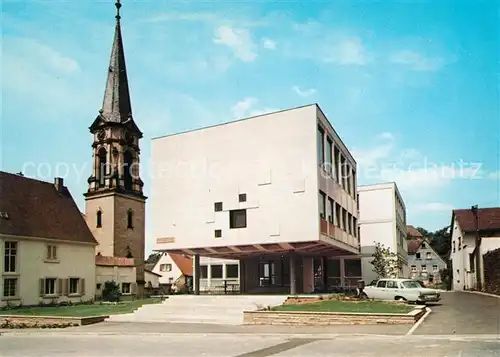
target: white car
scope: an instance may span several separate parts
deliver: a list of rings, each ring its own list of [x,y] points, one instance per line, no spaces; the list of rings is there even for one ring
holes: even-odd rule
[[[376,284],[365,287],[363,291],[364,296],[371,299],[384,300],[392,300],[405,301],[419,303],[436,302],[440,301],[440,293],[433,289],[425,288],[420,285],[417,281],[409,279],[379,279]]]

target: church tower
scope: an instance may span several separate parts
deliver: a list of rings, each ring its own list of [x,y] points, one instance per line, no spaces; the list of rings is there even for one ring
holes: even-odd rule
[[[140,151],[139,142],[143,135],[133,119],[120,23],[120,0],[115,4],[117,10],[115,31],[102,108],[89,129],[93,136],[92,150],[93,154],[93,164],[92,173],[88,180],[88,191],[84,194],[86,202],[85,206],[87,223],[99,244],[95,252],[105,256],[134,258],[137,272],[138,293],[142,292],[144,284],[145,222],[145,204],[146,198],[143,194],[143,182],[140,177],[139,162]]]

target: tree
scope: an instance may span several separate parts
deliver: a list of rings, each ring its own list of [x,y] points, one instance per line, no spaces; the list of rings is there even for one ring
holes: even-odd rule
[[[107,281],[104,283],[104,287],[102,293],[102,299],[105,301],[116,302],[120,301],[121,295],[121,293],[119,285],[114,281]]]
[[[431,234],[431,232],[430,232],[425,229],[421,227],[416,227],[416,230],[421,233],[423,237],[429,237]]]
[[[146,261],[144,262],[147,264],[156,264],[159,260],[161,256],[161,253],[151,253],[148,257]]]
[[[378,242],[374,242],[375,244],[375,251],[372,255],[374,259],[370,262],[373,266],[373,271],[377,274],[378,278],[394,277],[394,278],[399,276],[399,273],[402,267],[402,262],[398,255]]]

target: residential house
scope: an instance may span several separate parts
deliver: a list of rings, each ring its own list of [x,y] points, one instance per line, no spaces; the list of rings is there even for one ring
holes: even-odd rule
[[[154,265],[156,264],[145,264],[145,279],[146,283],[145,285],[147,289],[155,289],[159,288],[161,275],[154,272],[153,271]]]
[[[359,267],[359,244],[357,228],[356,177],[356,161],[318,105],[314,104],[152,139],[152,160],[163,164],[152,173],[151,207],[152,231],[156,240],[155,251],[194,255],[194,269],[195,293],[199,293],[201,284],[200,256],[220,259],[239,260],[240,291],[244,293],[255,292],[309,292],[345,282],[344,276],[340,276],[340,281],[329,278],[335,263],[342,257],[351,256],[358,258],[355,262]]]
[[[193,261],[191,257],[185,254],[163,253],[160,258],[154,266],[152,272],[160,275],[159,281],[160,286],[169,287],[180,287],[184,285],[192,286],[193,266]]]
[[[362,186],[358,186],[359,218],[359,235],[360,239],[363,280],[368,283],[378,278],[377,274],[373,270],[374,266],[371,263],[376,248],[376,244],[379,243],[392,252],[396,254],[400,264],[400,268],[396,275],[399,277],[408,277],[408,258],[407,245],[406,212],[404,201],[395,182],[393,182]]]
[[[472,209],[457,209],[452,211],[451,226],[451,251],[450,255],[453,280],[452,289],[456,291],[472,289],[477,288],[478,274],[481,283],[484,285],[484,271],[483,256],[490,251],[500,248],[500,207],[494,207],[490,208],[479,208],[476,215]],[[479,249],[480,260],[478,263],[475,257],[476,249]],[[480,240],[480,244],[476,246],[476,232]],[[479,274],[475,272],[479,262]]]
[[[28,178],[18,174],[13,174],[0,171],[0,265],[1,269],[0,290],[0,306],[11,305],[37,305],[42,303],[70,301],[75,302],[93,300],[95,292],[95,268],[94,259],[96,242],[69,191],[60,177],[51,183]]]
[[[119,287],[123,297],[132,297],[137,294],[136,271],[136,266],[133,258],[116,257],[104,256],[98,253],[95,257],[96,285],[96,297],[100,299],[106,282],[115,282]]]
[[[434,250],[431,246],[429,240],[423,237],[421,238],[416,238],[408,241],[408,263],[410,268],[410,272],[409,274],[410,278],[420,280],[427,284],[441,283],[441,270],[446,269],[447,265],[445,261]]]

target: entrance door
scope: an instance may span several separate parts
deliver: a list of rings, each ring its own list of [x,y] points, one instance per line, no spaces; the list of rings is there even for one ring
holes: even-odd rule
[[[259,283],[261,287],[268,286],[274,286],[276,283],[276,266],[274,261],[261,261],[259,267]]]

